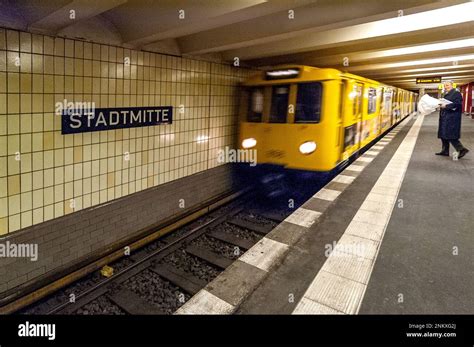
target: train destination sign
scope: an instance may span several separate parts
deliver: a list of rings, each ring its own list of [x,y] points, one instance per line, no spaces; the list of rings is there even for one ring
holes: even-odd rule
[[[442,77],[438,76],[434,76],[436,77],[429,77],[417,78],[416,80],[416,84],[436,83],[441,83]]]
[[[158,106],[156,107],[133,107],[111,108],[65,108],[61,110],[62,123],[61,134],[68,134],[97,131],[150,126],[164,124],[172,124],[173,110],[172,106]]]
[[[285,79],[294,78],[298,77],[300,70],[299,68],[290,68],[288,69],[274,70],[264,72],[267,80]]]

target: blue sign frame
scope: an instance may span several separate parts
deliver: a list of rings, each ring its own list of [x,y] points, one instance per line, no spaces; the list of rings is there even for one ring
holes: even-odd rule
[[[98,131],[149,126],[165,124],[172,124],[173,114],[173,106],[159,106],[157,107],[133,107],[111,108],[95,108],[90,110],[64,109],[61,115],[62,119],[61,134],[69,134]]]

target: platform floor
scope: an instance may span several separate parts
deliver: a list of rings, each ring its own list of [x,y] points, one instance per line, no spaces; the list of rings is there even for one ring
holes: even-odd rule
[[[450,314],[474,312],[474,217],[472,213],[474,202],[474,120],[464,116],[461,141],[472,151],[460,160],[433,155],[442,147],[437,136],[438,115],[433,114],[425,117],[412,117],[407,119],[374,146],[286,220],[264,240],[188,302],[179,313],[300,314]]]

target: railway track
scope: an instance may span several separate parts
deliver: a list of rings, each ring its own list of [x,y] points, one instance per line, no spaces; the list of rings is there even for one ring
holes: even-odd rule
[[[107,278],[101,275],[101,271],[96,271],[76,282],[16,312],[20,314],[80,314],[84,315],[103,314],[172,314],[195,294],[204,287],[235,261],[238,257],[250,248],[323,186],[326,182],[322,182],[311,192],[293,191],[291,199],[294,203],[291,208],[282,201],[278,204],[267,200],[263,202],[248,194],[241,196],[192,222],[114,262],[109,266],[114,270],[114,274]]]
[[[111,264],[114,274],[109,277],[104,277],[97,271],[40,301],[21,310],[19,314],[79,314],[83,315],[104,314],[171,314],[235,261],[238,257],[250,248],[290,214],[297,206],[291,208],[262,208],[254,197],[246,195],[225,205],[178,230]],[[306,201],[302,196],[301,202]]]

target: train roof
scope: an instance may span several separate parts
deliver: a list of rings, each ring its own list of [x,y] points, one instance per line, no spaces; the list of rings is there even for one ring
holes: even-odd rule
[[[294,83],[295,79],[295,76],[291,76],[291,71],[294,70],[298,72],[293,74],[298,75],[298,79],[307,80],[326,80],[344,78],[351,79],[371,84],[374,84],[388,87],[396,89],[404,89],[385,84],[381,82],[332,68],[321,68],[304,65],[287,64],[273,67],[274,68],[263,70],[249,77],[243,84],[244,86],[257,85],[268,85],[275,84],[276,82],[284,84],[285,83]],[[272,77],[270,79],[268,73],[283,74],[276,78]],[[290,77],[284,78],[285,73]]]

